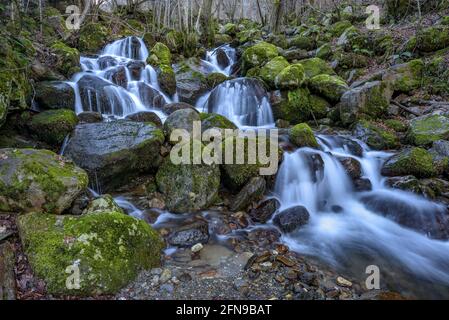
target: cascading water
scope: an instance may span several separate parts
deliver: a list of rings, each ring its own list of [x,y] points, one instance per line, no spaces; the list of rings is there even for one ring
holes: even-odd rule
[[[227,76],[231,76],[232,67],[234,66],[236,59],[236,50],[229,45],[224,45],[210,51],[207,51],[206,56],[206,63],[212,67],[214,71],[222,73]]]
[[[270,127],[274,125],[274,120],[268,96],[263,86],[258,80],[247,78],[239,78],[233,80],[227,81],[216,87],[211,93],[203,107],[205,111],[212,113],[217,113],[226,117],[240,127]]]
[[[403,214],[407,216],[406,224],[413,225],[412,221],[417,219],[416,227],[428,226],[432,227],[436,217],[448,214],[446,208],[442,205],[428,201],[411,193],[388,188],[382,180],[379,168],[382,162],[391,155],[385,152],[372,152],[364,146],[363,156],[357,156],[328,136],[319,136],[321,150],[302,148],[290,153],[286,154],[278,174],[274,192],[281,202],[281,211],[296,205],[305,206],[310,214],[310,220],[308,224],[292,234],[283,235],[283,239],[293,250],[319,258],[337,266],[344,267],[345,271],[352,269],[355,276],[364,275],[366,266],[373,264],[380,267],[381,272],[389,268],[396,268],[401,276],[408,274],[432,282],[449,285],[449,242],[431,239],[422,231],[418,231],[402,226],[394,221],[394,216],[384,216],[376,209],[386,210],[395,215],[401,210],[406,210]],[[361,163],[363,176],[371,181],[373,191],[355,192],[350,178],[337,157],[352,157]]]
[[[136,37],[128,37],[107,45],[99,56],[94,58],[86,57],[81,58],[81,64],[82,72],[75,75],[69,84],[74,88],[76,99],[75,110],[77,114],[86,111],[94,111],[99,112],[106,116],[112,116],[116,118],[123,118],[131,114],[142,111],[154,111],[162,118],[166,117],[159,109],[163,104],[172,102],[171,98],[162,91],[159,85],[156,72],[153,67],[144,64],[149,54],[149,52],[142,40]]]

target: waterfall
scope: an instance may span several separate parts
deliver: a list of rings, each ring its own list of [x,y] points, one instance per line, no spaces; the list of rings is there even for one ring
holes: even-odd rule
[[[106,46],[98,57],[81,57],[80,62],[82,71],[74,76],[69,84],[73,87],[75,94],[75,110],[77,114],[86,111],[93,111],[102,113],[105,117],[123,118],[134,113],[144,111],[152,111],[165,118],[164,114],[160,109],[161,105],[172,102],[171,98],[164,93],[159,86],[156,70],[152,66],[144,65],[149,53],[142,39],[135,37],[129,37],[114,42]]]
[[[263,86],[258,80],[247,78],[240,78],[232,80],[226,81],[215,88],[211,93],[204,107],[209,112],[217,113],[226,117],[240,127],[266,127],[273,126],[274,122],[274,118],[272,112],[267,93]]]
[[[222,73],[227,76],[230,76],[232,68],[236,61],[236,50],[229,45],[224,45],[207,52],[205,62],[212,67],[214,71]]]
[[[396,214],[405,214],[406,223],[417,220],[416,226],[431,225],[440,217],[448,214],[444,206],[437,204],[411,193],[386,187],[380,174],[380,165],[390,154],[383,152],[372,152],[360,143],[363,148],[363,156],[352,153],[344,146],[334,142],[330,136],[318,136],[322,150],[302,148],[285,155],[277,177],[274,193],[281,202],[281,210],[298,205],[306,207],[310,214],[310,221],[306,226],[291,234],[283,235],[283,239],[293,250],[318,257],[334,265],[350,260],[354,266],[358,263],[354,256],[361,255],[376,257],[376,261],[386,260],[390,264],[397,264],[399,269],[429,280],[449,284],[449,243],[432,239],[423,233],[403,226],[395,221]],[[363,176],[371,181],[373,187],[372,191],[354,192],[350,178],[336,157],[353,157],[360,162]],[[380,208],[386,211],[386,217],[375,211]]]

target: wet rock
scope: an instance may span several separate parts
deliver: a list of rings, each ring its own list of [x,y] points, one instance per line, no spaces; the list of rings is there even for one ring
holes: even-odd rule
[[[181,102],[177,102],[179,103],[173,103],[167,104],[162,107],[162,111],[168,115],[169,115],[175,112],[176,111],[184,109],[189,109],[196,110],[195,107],[187,103]]]
[[[126,89],[128,85],[128,81],[127,77],[126,68],[123,66],[118,66],[105,72],[104,78],[105,78],[112,82],[113,83]]]
[[[119,185],[128,178],[143,172],[151,171],[157,168],[161,162],[159,151],[164,140],[163,132],[150,124],[125,121],[115,121],[90,124],[81,124],[76,127],[67,146],[66,155],[70,158],[77,164],[88,172],[92,180],[99,184],[107,191],[107,189]]]
[[[359,87],[347,91],[343,94],[339,105],[340,119],[344,125],[349,125],[353,123],[362,116],[367,115],[376,118],[384,115],[387,111],[393,93],[386,82],[375,81],[373,82],[369,82]]]
[[[80,123],[96,123],[101,122],[103,121],[103,117],[101,113],[97,112],[90,111],[86,111],[77,115]]]
[[[75,105],[75,93],[73,89],[70,85],[65,82],[59,81],[51,81],[49,82],[37,82],[35,89],[35,94],[34,98],[37,103],[41,108],[46,109],[74,109]]]
[[[180,247],[190,247],[199,243],[206,244],[209,240],[209,235],[208,226],[207,222],[201,221],[184,226],[183,226],[173,231],[169,236],[167,240],[170,245]]]
[[[48,150],[18,149],[0,149],[0,211],[7,212],[48,212],[58,214],[69,208],[74,200],[87,188],[88,182],[88,178],[86,172],[65,159]]]
[[[290,141],[294,143],[296,146],[301,147],[308,147],[315,148],[319,147],[319,145],[311,128],[305,123],[295,125],[293,128],[290,129],[289,133],[289,137]]]
[[[171,133],[175,130],[185,130],[190,133],[193,133],[193,128],[194,122],[200,122],[201,120],[199,115],[197,111],[189,108],[185,109],[182,109],[174,112],[168,116],[164,124],[164,131],[168,139],[170,139]]]
[[[354,180],[352,181],[357,180],[361,177],[362,171],[360,162],[353,158],[349,157],[339,157],[338,159],[351,179]]]
[[[362,146],[357,142],[349,138],[341,136],[337,136],[333,135],[334,136],[326,136],[326,139],[331,141],[329,142],[336,147],[338,147],[342,148],[347,152],[348,152],[353,155],[358,157],[362,157],[364,152]]]
[[[156,125],[158,127],[162,127],[162,122],[158,115],[153,112],[149,112],[144,111],[133,114],[127,116],[126,119],[131,121],[147,123],[152,123]]]
[[[188,68],[186,71],[182,69],[176,73],[176,91],[178,94],[180,101],[188,103],[194,105],[199,98],[206,93],[209,89],[206,79],[205,74]]]
[[[362,197],[362,202],[368,209],[394,221],[401,225],[425,234],[436,239],[448,239],[449,235],[449,214],[446,208],[440,205],[434,203],[430,203],[421,205],[415,203],[405,198],[399,198],[390,193],[384,192],[377,192]]]
[[[111,108],[113,104],[116,108],[115,113],[119,115],[124,112],[121,109],[121,103],[116,96],[111,95],[111,91],[120,88],[120,87],[102,79],[92,75],[84,75],[78,82],[80,92],[81,102],[84,110],[89,111],[94,111],[99,112],[103,114],[107,113],[111,113]]]
[[[70,214],[73,215],[78,216],[82,214],[87,207],[91,201],[91,197],[89,192],[84,192],[74,200],[70,209],[69,210]]]
[[[359,192],[370,191],[372,190],[372,185],[371,181],[367,178],[361,178],[353,181],[354,187],[355,190]]]
[[[110,56],[103,56],[98,58],[97,62],[101,70],[103,70],[118,65],[118,62],[114,57]]]
[[[52,146],[59,148],[68,134],[74,129],[78,122],[78,119],[76,115],[72,110],[62,109],[56,110],[48,110],[33,116],[31,120],[27,124],[29,131],[41,141],[43,141]]]
[[[145,68],[145,63],[142,61],[138,61],[134,60],[127,63],[126,66],[128,69],[130,73],[131,77],[131,79],[137,81],[141,79],[141,76],[142,72]]]
[[[229,66],[230,62],[229,58],[224,49],[218,48],[215,53],[216,55],[218,65],[223,69]]]
[[[410,125],[407,134],[407,140],[411,143],[418,146],[430,146],[434,141],[441,140],[445,140],[449,139],[449,118],[444,116],[434,114],[436,115],[427,115],[416,118],[410,121]]]
[[[243,56],[243,69],[248,70],[254,67],[259,67],[263,65],[272,59],[278,56],[279,54],[277,47],[271,44],[262,41],[253,46],[250,47],[244,51]]]
[[[269,199],[262,202],[249,212],[249,214],[253,220],[260,223],[264,223],[271,219],[271,218],[277,211],[280,207],[280,202],[276,199]]]
[[[195,212],[207,208],[213,204],[217,197],[220,184],[220,171],[218,165],[197,164],[199,165],[190,164],[175,165],[168,156],[158,171],[156,177],[157,184],[159,189],[165,197],[166,206],[172,212],[176,213]]]
[[[160,65],[157,69],[157,73],[159,84],[162,90],[166,93],[170,95],[174,95],[177,91],[177,81],[175,73],[170,65]]]
[[[95,199],[91,201],[86,209],[85,215],[86,214],[92,214],[104,212],[117,212],[124,213],[123,209],[120,207],[118,205],[112,197],[111,195],[102,195],[102,196]]]
[[[436,175],[437,171],[433,163],[433,158],[429,152],[422,148],[408,148],[393,156],[385,162],[381,170],[382,175],[387,176],[397,176],[412,175],[421,178],[432,177]]]
[[[213,113],[202,113],[200,114],[201,122],[201,129],[203,133],[207,130],[214,128],[221,129],[236,129],[238,128],[233,122],[229,120],[225,117],[221,115]]]
[[[164,97],[160,92],[146,84],[142,82],[136,82],[138,83],[133,83],[132,86],[135,86],[136,90],[139,93],[137,94],[144,105],[148,108],[155,108],[159,109],[164,108],[165,104],[166,106],[166,101]],[[133,90],[135,88],[131,87],[131,90]]]
[[[345,92],[349,89],[345,81],[337,76],[332,76],[324,74],[320,74],[310,79],[310,87],[313,92],[323,97],[331,102],[337,103]]]
[[[380,125],[373,122],[368,121],[364,120],[360,120],[355,126],[353,130],[353,135],[357,138],[364,142],[373,149],[378,150],[395,149],[399,147],[400,145],[399,139],[395,132]]]
[[[293,232],[297,230],[308,223],[310,215],[306,208],[302,206],[297,206],[288,209],[279,213],[279,214],[274,217],[274,223],[284,232],[289,233]]]
[[[87,296],[92,296],[100,294],[113,294],[133,280],[141,270],[146,269],[160,265],[160,253],[164,244],[158,233],[145,222],[117,212],[104,212],[76,217],[70,216],[58,216],[49,214],[33,213],[20,216],[17,223],[23,247],[35,275],[46,282],[47,292],[54,295]],[[80,272],[80,289],[74,289],[67,286],[67,275],[65,271],[69,266],[78,267]]]
[[[266,188],[266,182],[264,178],[260,177],[255,177],[250,180],[236,196],[233,200],[230,207],[231,211],[245,210],[252,202],[257,201],[262,197],[265,192]]]

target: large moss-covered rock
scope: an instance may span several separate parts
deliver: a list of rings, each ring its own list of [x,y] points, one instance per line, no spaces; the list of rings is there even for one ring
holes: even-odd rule
[[[202,60],[192,58],[180,64],[175,66],[176,74],[176,88],[180,101],[195,105],[198,99],[205,94],[213,83],[210,83],[217,81],[218,77],[214,78],[213,73],[209,73],[210,71],[209,66],[206,66]]]
[[[416,49],[422,52],[431,52],[435,51],[449,47],[449,26],[438,25],[423,29],[419,31],[416,37]]]
[[[373,122],[362,120],[355,125],[353,131],[353,135],[357,138],[364,142],[373,149],[378,150],[395,149],[400,146],[399,139],[393,131]]]
[[[99,23],[90,22],[92,23],[84,24],[80,30],[79,43],[78,47],[81,52],[85,53],[89,53],[94,54],[99,52],[109,40],[109,31],[107,27]]]
[[[231,121],[225,117],[219,114],[213,113],[201,113],[200,115],[201,123],[201,127],[203,132],[209,129],[215,128],[220,129],[237,129],[238,127]]]
[[[343,125],[349,125],[356,121],[357,119],[365,117],[377,118],[384,116],[389,106],[390,100],[392,96],[392,92],[388,83],[379,81],[373,81],[347,91],[343,94],[339,105],[340,119]]]
[[[424,69],[424,65],[423,60],[417,59],[406,63],[393,66],[386,71],[382,76],[382,80],[390,83],[393,90],[398,92],[407,93],[420,87],[422,83],[422,78]]]
[[[161,64],[157,70],[157,74],[159,83],[162,90],[168,94],[170,95],[174,95],[176,93],[177,87],[176,77],[175,73],[173,69],[170,65],[162,64]]]
[[[112,212],[125,213],[123,209],[117,204],[111,195],[107,194],[99,197],[91,201],[88,205],[86,209],[85,214],[91,214],[108,212]]]
[[[169,156],[167,157],[157,172],[156,179],[159,190],[164,194],[167,207],[171,212],[178,213],[194,212],[206,209],[213,204],[217,197],[220,184],[220,171],[218,165],[194,164],[181,164],[177,165],[173,163]],[[199,145],[201,149],[200,141],[196,141]],[[193,147],[194,143],[190,145]]]
[[[87,174],[81,169],[77,167],[72,163],[50,151],[46,150],[22,149],[0,149],[0,211],[7,212],[30,212],[34,211],[41,212],[43,211],[58,214],[69,208],[76,197],[87,188],[88,182]]]
[[[227,146],[233,145],[233,159],[232,164],[227,161],[225,157],[223,160],[224,165],[221,165],[222,173],[222,178],[226,186],[230,188],[233,191],[239,191],[251,178],[259,176],[261,168],[266,168],[270,165],[261,163],[259,156],[254,156],[253,152],[257,152],[259,143],[260,144],[266,143],[266,156],[269,156],[271,151],[271,147],[269,138],[264,139],[250,138],[246,138],[242,136],[235,136],[225,139],[222,143],[222,153],[224,158],[225,156]],[[281,159],[282,155],[282,151],[279,149],[273,151],[272,155],[277,155],[278,159]],[[242,146],[241,153],[237,154],[238,146]],[[275,146],[278,147],[278,142],[273,140]],[[238,159],[243,160],[238,163]],[[252,146],[256,146],[255,150]]]
[[[275,86],[275,82],[276,78],[285,68],[289,66],[289,64],[287,60],[283,57],[279,56],[271,60],[264,66],[260,69],[259,74],[260,78],[266,82],[270,87],[274,88]]]
[[[239,32],[236,36],[239,43],[243,44],[250,41],[254,41],[258,40],[262,38],[262,33],[260,29],[254,28],[249,28],[251,29],[246,29]]]
[[[332,53],[332,48],[330,44],[329,43],[325,43],[316,50],[316,57],[322,59],[326,59],[330,57]]]
[[[92,181],[101,186],[105,191],[123,183],[129,178],[144,172],[152,171],[157,168],[161,162],[160,148],[165,139],[162,131],[152,124],[126,121],[79,124],[73,132],[66,149],[65,155],[70,158],[78,165],[88,171]]]
[[[300,88],[290,91],[282,92],[279,100],[272,104],[273,112],[274,116],[278,119],[283,119],[288,121],[293,124],[295,124],[314,119],[320,119],[325,117],[330,107],[329,103],[322,98],[312,94],[310,92],[307,88]]]
[[[65,109],[59,109],[57,110],[50,110],[40,113],[32,118],[27,125],[31,132],[38,137],[38,139],[47,143],[52,146],[60,147],[67,135],[74,129],[78,122],[78,119],[74,111]]]
[[[56,41],[51,47],[52,51],[56,54],[58,59],[56,67],[58,71],[65,75],[65,76],[70,77],[75,73],[76,73],[82,70],[79,66],[80,62],[80,55],[79,51],[75,48],[71,48],[61,41]]]
[[[146,222],[138,220],[119,212],[104,212],[76,217],[32,213],[19,217],[18,222],[19,231],[24,249],[35,275],[45,281],[48,292],[54,295],[89,296],[104,294],[113,294],[133,280],[141,270],[155,267],[160,265],[160,252],[163,247],[163,242],[160,237]]]
[[[160,42],[159,42],[155,44],[151,50],[151,54],[148,59],[148,63],[156,66],[163,65],[171,65],[171,53],[169,48],[164,44]]]
[[[432,156],[429,152],[422,148],[409,148],[395,155],[386,161],[381,171],[382,174],[386,176],[399,176],[412,175],[419,178],[426,178],[435,176],[438,173],[434,165]]]
[[[409,129],[407,133],[407,140],[411,143],[417,146],[426,146],[430,145],[435,141],[443,139],[449,139],[449,118],[441,115],[426,115],[414,119],[410,121]]]
[[[334,70],[329,66],[327,62],[319,58],[311,58],[309,59],[305,59],[298,62],[303,66],[303,67],[307,78],[311,78],[322,74],[330,75],[334,75],[336,74]]]
[[[343,34],[344,31],[352,26],[351,22],[347,20],[343,20],[339,21],[330,26],[329,29],[330,33],[334,36],[339,37]]]
[[[45,82],[40,82],[36,83],[35,88],[35,94],[34,99],[42,109],[74,109],[75,105],[75,92],[72,86],[65,82],[59,81],[47,81]]]
[[[295,47],[299,49],[307,50],[311,50],[315,48],[316,48],[316,43],[312,37],[303,35],[298,35],[294,37],[290,39],[289,38],[288,45],[290,47]]]
[[[295,89],[301,86],[304,82],[306,78],[304,68],[301,64],[294,64],[285,68],[276,76],[275,80],[275,84],[276,88],[281,89]]]
[[[243,54],[243,68],[246,70],[256,67],[262,66],[271,60],[279,55],[277,47],[271,44],[262,41],[251,47],[246,49]]]
[[[344,80],[337,76],[332,76],[325,74],[321,74],[310,79],[310,87],[312,91],[321,96],[332,102],[338,102],[343,94],[350,89]]]
[[[186,109],[181,109],[174,112],[169,115],[166,120],[164,124],[164,130],[167,140],[170,140],[171,135],[174,130],[185,130],[189,133],[193,133],[194,123],[201,121],[199,114],[196,110],[189,108],[184,108]],[[172,141],[175,143],[178,141]]]
[[[295,125],[293,128],[290,129],[289,134],[289,138],[292,143],[299,147],[309,147],[316,148],[319,146],[318,143],[310,126],[305,123]]]

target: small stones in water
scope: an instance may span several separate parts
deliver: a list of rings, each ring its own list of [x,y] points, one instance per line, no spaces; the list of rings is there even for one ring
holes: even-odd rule
[[[158,198],[154,198],[150,200],[148,204],[150,208],[154,208],[162,210],[166,209],[165,208],[165,202],[161,199]]]
[[[295,264],[295,262],[288,258],[284,256],[278,255],[276,258],[276,260],[280,262],[286,266],[289,267],[293,267]]]
[[[260,264],[260,266],[261,270],[264,271],[268,271],[272,269],[273,264],[271,262],[267,261]]]
[[[194,245],[194,247],[193,245],[191,249],[192,253],[197,253],[201,251],[204,247],[201,243],[198,243]]]
[[[353,283],[348,280],[342,277],[337,277],[337,284],[344,287],[351,287]]]

